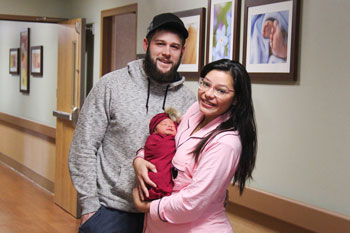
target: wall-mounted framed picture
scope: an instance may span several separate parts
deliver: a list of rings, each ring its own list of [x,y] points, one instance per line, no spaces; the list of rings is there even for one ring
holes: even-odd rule
[[[300,6],[299,0],[263,0],[259,1],[253,0],[245,0],[245,7],[244,30],[243,62],[252,80],[257,82],[262,81],[282,82],[285,81],[296,81],[298,54],[298,49]]]
[[[28,28],[25,30],[20,32],[20,92],[29,93],[29,66],[29,54],[30,34],[30,29]]]
[[[208,21],[208,27],[207,52],[207,63],[221,59],[225,58],[238,61],[239,57],[239,38],[240,20],[240,16],[241,0],[208,0],[208,9],[209,14]]]
[[[19,74],[19,48],[13,48],[9,50],[9,73],[12,74]]]
[[[31,48],[31,75],[36,76],[42,76],[43,74],[43,46],[34,46],[32,47]]]
[[[188,31],[189,35],[186,41],[185,46],[185,51],[182,57],[181,63],[177,71],[186,76],[193,76],[197,77],[204,64],[204,48],[205,26],[205,8],[200,8],[179,12],[173,13],[178,16],[184,23]]]

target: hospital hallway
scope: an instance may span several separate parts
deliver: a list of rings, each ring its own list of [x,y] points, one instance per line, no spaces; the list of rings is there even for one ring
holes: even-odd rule
[[[78,232],[79,220],[70,215],[57,205],[54,202],[54,198],[53,194],[43,189],[26,178],[11,168],[1,162],[0,163],[0,233],[73,233]]]
[[[0,161],[0,233],[77,233],[80,220],[75,218],[54,203],[54,198],[53,194],[44,189],[32,182],[27,178]],[[234,226],[234,232],[239,233],[312,233],[312,232],[267,216],[262,214],[257,213],[229,202],[226,208],[228,216]]]

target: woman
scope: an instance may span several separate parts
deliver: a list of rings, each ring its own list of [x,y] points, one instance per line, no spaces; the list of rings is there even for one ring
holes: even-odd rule
[[[225,213],[224,204],[227,188],[233,178],[233,184],[237,183],[242,194],[246,180],[250,179],[255,164],[256,152],[256,131],[251,93],[251,86],[249,77],[244,67],[239,63],[225,59],[209,63],[202,69],[199,80],[198,101],[191,106],[183,117],[175,139],[177,150],[172,162],[174,187],[171,195],[151,202],[142,201],[147,192],[144,182],[150,183],[146,174],[148,169],[155,168],[142,159],[134,159],[134,166],[140,188],[133,191],[135,206],[142,212],[147,213],[144,227],[146,233],[162,233],[189,232],[194,233],[217,232],[224,233],[233,231],[230,223]]]

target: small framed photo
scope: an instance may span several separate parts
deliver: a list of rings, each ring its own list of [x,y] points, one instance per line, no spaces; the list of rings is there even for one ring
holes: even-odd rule
[[[34,46],[32,47],[31,48],[31,75],[36,76],[42,76],[43,72],[43,46]]]
[[[20,92],[29,93],[29,82],[30,84],[29,75],[29,55],[30,35],[30,29],[28,28],[25,30],[20,32]]]
[[[300,5],[299,0],[263,0],[259,1],[253,0],[245,0],[245,7],[244,30],[243,59],[243,63],[253,81],[269,81],[276,82],[291,81],[296,81],[298,54],[298,48]]]
[[[203,66],[204,62],[204,52],[205,22],[205,8],[200,8],[179,12],[173,13],[178,16],[184,23],[188,31],[189,35],[186,40],[185,47],[185,51],[182,57],[181,63],[177,71],[186,76],[193,76],[198,77],[198,75]]]
[[[240,17],[241,0],[208,0],[208,9],[209,14],[208,21],[208,37],[209,35],[207,46],[207,63],[221,59],[225,58],[238,61],[239,57],[239,39]]]
[[[9,52],[9,73],[12,74],[19,74],[19,48],[11,48]]]

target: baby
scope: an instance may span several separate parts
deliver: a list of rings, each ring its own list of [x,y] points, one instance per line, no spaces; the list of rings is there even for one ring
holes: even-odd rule
[[[170,195],[172,191],[173,186],[171,170],[171,162],[175,154],[176,149],[175,144],[175,134],[176,136],[178,122],[180,118],[180,114],[176,110],[172,108],[167,108],[164,113],[160,113],[154,116],[151,120],[149,126],[149,130],[150,134],[147,139],[144,148],[144,159],[150,162],[156,166],[157,173],[149,172],[149,177],[157,186],[156,188],[152,187],[148,187],[149,189],[149,198],[146,198],[147,201],[152,200],[161,198],[161,197]]]

